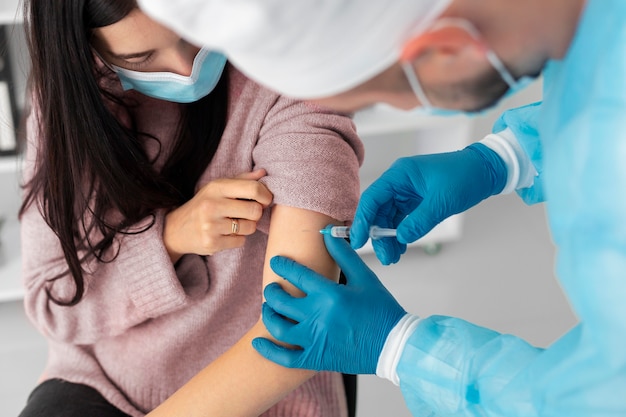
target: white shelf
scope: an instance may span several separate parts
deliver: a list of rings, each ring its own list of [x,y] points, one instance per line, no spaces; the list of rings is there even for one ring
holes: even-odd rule
[[[366,136],[395,133],[414,130],[426,130],[444,128],[456,124],[467,124],[470,119],[464,115],[447,117],[439,116],[429,116],[418,110],[408,111],[402,111],[386,106],[380,105],[376,105],[355,113],[354,117],[354,121],[357,127],[357,131],[360,136]]]
[[[23,286],[21,280],[20,235],[19,230],[19,223],[15,220],[7,222],[3,227],[0,237],[0,302],[4,302],[21,300],[24,295]]]
[[[19,181],[21,162],[20,158],[16,156],[1,156],[0,162],[0,215],[5,222],[0,230],[0,302],[20,300],[23,296],[21,281],[20,243],[19,222],[17,216],[20,203],[20,194]]]
[[[12,156],[0,156],[0,174],[7,173],[11,173],[19,171],[20,163],[19,157],[11,155]]]
[[[20,0],[0,0],[0,24],[2,25],[22,23],[23,22],[22,3]]]

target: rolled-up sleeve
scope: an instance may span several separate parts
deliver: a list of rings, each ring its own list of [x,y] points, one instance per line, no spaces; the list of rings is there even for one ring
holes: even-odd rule
[[[352,220],[360,194],[359,177],[359,168],[363,159],[363,146],[349,117],[329,111],[313,105],[284,98],[280,98],[270,112],[260,133],[258,142],[253,152],[255,167],[267,169],[268,175],[261,180],[274,193],[274,204],[284,205],[316,211],[341,221]]]

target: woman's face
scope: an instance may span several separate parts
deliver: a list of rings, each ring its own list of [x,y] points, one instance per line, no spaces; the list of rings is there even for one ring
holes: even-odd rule
[[[170,72],[185,76],[191,75],[194,58],[201,49],[185,41],[175,33],[151,19],[138,9],[134,10],[121,20],[111,25],[94,29],[93,46],[101,57],[110,64],[135,71],[150,72]]]

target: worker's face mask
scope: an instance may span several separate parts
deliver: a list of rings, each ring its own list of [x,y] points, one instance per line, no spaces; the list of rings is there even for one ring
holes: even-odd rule
[[[195,57],[190,77],[168,72],[139,72],[111,65],[112,70],[116,72],[124,90],[134,89],[148,96],[163,100],[180,103],[189,103],[197,101],[206,96],[215,88],[221,76],[227,60],[225,55],[202,48]]]
[[[477,115],[488,109],[484,109],[479,111],[469,111],[440,108],[433,106],[424,91],[415,72],[412,62],[404,61],[401,64],[404,72],[415,95],[421,104],[422,111],[431,115],[444,116],[450,116],[462,114],[467,115]],[[508,86],[507,91],[500,97],[498,101],[510,96],[523,89],[535,79],[533,77],[525,76],[517,80],[512,75],[497,55],[492,49],[485,47],[485,57],[491,66],[495,69],[502,79]],[[456,26],[470,34],[475,39],[480,39],[480,35],[472,23],[464,19],[449,18],[440,20],[440,25],[447,25]]]

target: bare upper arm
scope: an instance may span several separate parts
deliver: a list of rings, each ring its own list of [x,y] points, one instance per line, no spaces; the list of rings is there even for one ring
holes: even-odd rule
[[[342,223],[324,214],[304,209],[278,205],[273,207],[264,267],[264,273],[263,278],[264,286],[272,282],[279,282],[288,292],[293,292],[293,287],[273,272],[269,265],[269,261],[273,256],[280,255],[288,257],[304,265],[333,280],[338,280],[339,270],[335,263],[326,250],[322,236],[318,231],[330,223],[337,224]]]

